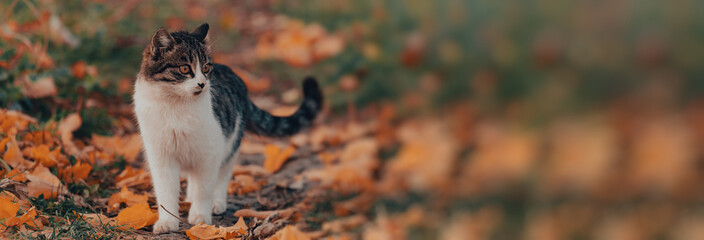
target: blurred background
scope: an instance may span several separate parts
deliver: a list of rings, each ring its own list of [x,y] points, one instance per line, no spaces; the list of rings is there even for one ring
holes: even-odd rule
[[[371,218],[367,224],[347,231],[352,238],[379,239],[702,239],[704,233],[704,81],[704,1],[689,0],[589,1],[530,0],[514,1],[468,0],[384,0],[374,1],[328,0],[139,1],[135,0],[5,0],[0,3],[0,107],[24,112],[42,121],[57,120],[78,109],[85,123],[74,135],[120,134],[129,120],[132,87],[141,59],[141,53],[158,27],[190,30],[208,21],[214,61],[230,66],[244,79],[256,104],[271,110],[300,100],[299,84],[306,75],[314,75],[321,81],[328,103],[325,123],[376,123],[372,135],[379,147],[369,176],[376,186],[369,192],[356,192],[353,196],[374,196],[366,207],[353,210]]]

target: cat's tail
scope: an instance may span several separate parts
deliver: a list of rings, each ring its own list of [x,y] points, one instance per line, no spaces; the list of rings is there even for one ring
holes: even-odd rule
[[[280,117],[274,116],[267,112],[259,108],[250,101],[248,105],[249,113],[246,129],[254,133],[259,135],[279,137],[289,136],[295,134],[305,127],[309,126],[313,121],[322,108],[323,100],[323,95],[316,80],[312,77],[307,77],[303,83],[303,88],[304,98],[302,103],[298,110],[293,115],[286,117]]]

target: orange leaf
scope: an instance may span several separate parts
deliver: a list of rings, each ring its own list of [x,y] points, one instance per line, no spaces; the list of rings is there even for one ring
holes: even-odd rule
[[[29,116],[17,111],[12,111],[0,110],[0,131],[7,133],[11,132],[10,130],[14,128],[19,131],[24,130],[28,127],[29,123],[37,123],[37,120]],[[12,135],[14,134],[9,134]]]
[[[33,145],[37,146],[45,144],[46,145],[50,148],[52,148],[54,144],[53,138],[51,132],[46,130],[41,130],[43,131],[38,131],[30,132],[24,135],[22,139],[24,141],[28,141],[33,143]]]
[[[121,136],[115,136],[111,137],[96,135],[94,134],[91,141],[95,146],[104,151],[108,153],[119,155],[124,157],[127,162],[134,162],[136,158],[140,152],[142,148],[142,141],[141,137],[137,134],[128,135],[120,137]]]
[[[26,224],[30,227],[36,230],[40,230],[43,226],[41,222],[35,219],[37,215],[35,207],[31,207],[27,212],[18,218],[19,217],[12,217],[8,219],[3,223],[7,226],[16,226],[24,224]]]
[[[256,182],[252,176],[248,175],[236,175],[234,181],[232,181],[228,187],[228,193],[231,194],[236,192],[238,196],[251,192],[256,191],[260,189],[262,184],[261,182]]]
[[[40,145],[40,146],[27,149],[26,147],[25,151],[29,151],[29,157],[39,162],[46,167],[51,167],[55,166],[58,162],[55,158],[55,154],[50,155],[51,151],[47,145]]]
[[[16,169],[13,169],[9,172],[4,175],[4,177],[9,178],[16,181],[20,182],[24,182],[27,181],[26,174],[26,173],[22,171],[22,173],[19,169],[15,168]]]
[[[115,219],[117,224],[121,230],[133,229],[139,229],[143,227],[153,225],[158,219],[158,214],[151,210],[147,204],[138,204],[126,208],[120,211]]]
[[[111,212],[119,209],[120,205],[124,203],[128,206],[147,205],[148,197],[146,194],[136,194],[128,190],[126,186],[123,186],[120,192],[113,194],[110,198],[108,202],[108,211]]]
[[[28,187],[29,195],[33,197],[37,197],[43,194],[45,199],[51,199],[56,197],[60,192],[62,193],[66,190],[62,189],[63,186],[58,178],[49,171],[49,169],[39,164],[30,174],[27,174],[27,179],[29,179]]]
[[[73,65],[71,66],[71,70],[76,78],[81,79],[86,76],[86,70],[87,64],[83,61],[78,61]]]
[[[269,240],[309,240],[312,238],[311,237],[304,233],[294,226],[289,225],[280,230],[272,236],[266,239]]]
[[[224,227],[209,225],[200,224],[192,227],[186,231],[187,236],[192,240],[199,239],[241,239],[237,237],[245,234],[248,228],[244,222],[244,220],[240,217],[238,221],[232,226],[228,227]]]
[[[67,168],[59,169],[59,171],[61,178],[65,181],[63,182],[72,183],[76,181],[76,180],[80,180],[85,179],[89,176],[91,169],[92,171],[92,167],[90,164],[82,163],[79,160],[76,164]]]
[[[16,216],[17,212],[20,208],[19,204],[12,201],[13,198],[9,196],[4,195],[0,195],[0,220],[3,219],[8,219]]]
[[[215,239],[224,238],[221,229],[218,228],[212,225],[208,225],[200,224],[195,226],[194,226],[187,230],[186,231],[187,236],[192,240],[203,239]]]
[[[14,168],[21,167],[27,167],[30,165],[29,164],[23,157],[19,147],[15,139],[11,135],[10,139],[11,139],[7,144],[7,150],[4,155],[3,158],[4,161]]]
[[[279,170],[287,159],[295,152],[295,147],[291,146],[287,148],[282,151],[278,146],[271,144],[267,144],[266,148],[264,153],[266,157],[263,166],[264,168],[271,173],[273,173]]]

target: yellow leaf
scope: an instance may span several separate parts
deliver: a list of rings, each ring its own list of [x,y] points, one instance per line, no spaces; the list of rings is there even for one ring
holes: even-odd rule
[[[282,151],[278,146],[271,144],[266,145],[265,153],[264,168],[271,173],[278,171],[289,157],[295,152],[295,147],[291,146],[287,148]]]
[[[151,210],[148,205],[144,204],[138,204],[126,208],[120,211],[115,219],[117,224],[119,228],[123,230],[130,229],[139,229],[143,227],[152,225],[156,222],[158,218],[158,214]]]
[[[148,196],[145,194],[136,194],[128,190],[126,186],[123,186],[120,192],[113,194],[110,198],[108,202],[108,212],[112,212],[120,208],[121,203],[125,203],[127,206],[146,205],[148,204]]]

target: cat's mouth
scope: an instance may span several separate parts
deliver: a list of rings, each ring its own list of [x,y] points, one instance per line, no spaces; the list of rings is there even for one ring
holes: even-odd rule
[[[200,91],[194,92],[194,95],[196,96],[202,93],[203,90],[198,90]]]

